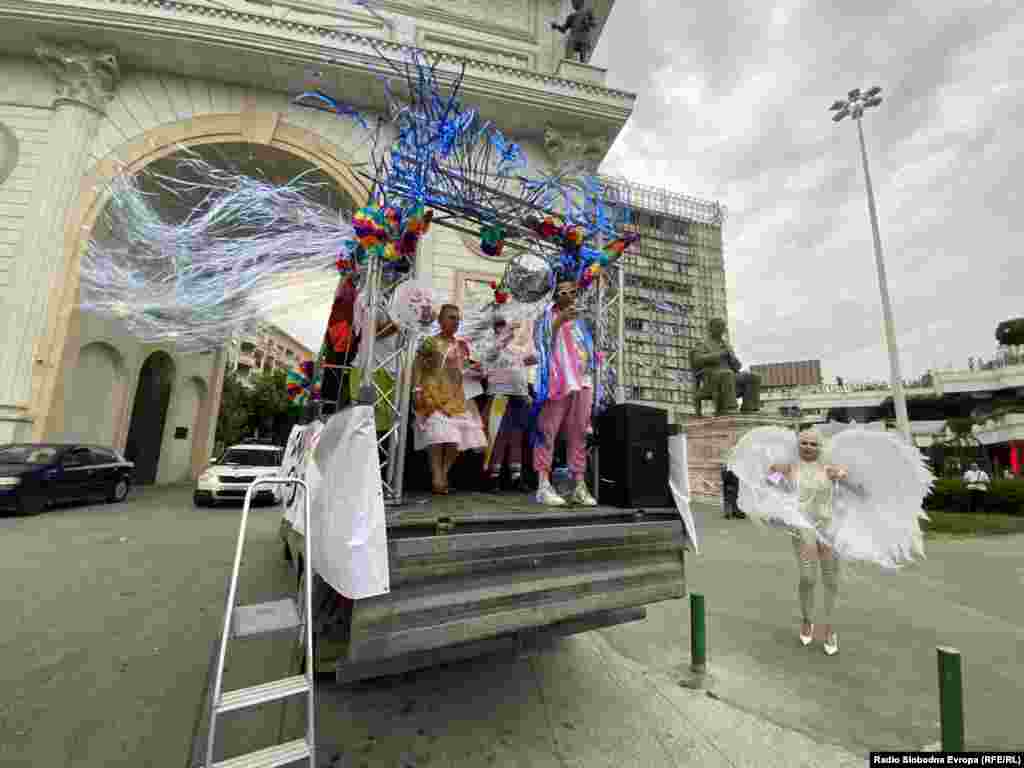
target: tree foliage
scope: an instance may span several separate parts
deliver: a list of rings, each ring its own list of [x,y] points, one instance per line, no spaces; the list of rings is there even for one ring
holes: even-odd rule
[[[1015,346],[1024,345],[1024,318],[1015,318],[1002,321],[997,327],[995,334],[997,341],[1001,344],[1009,346]]]
[[[282,370],[261,371],[252,376],[248,385],[244,384],[234,372],[226,372],[220,410],[217,423],[216,441],[219,446],[225,447],[257,434],[268,437],[277,437],[285,417],[294,417],[295,413],[287,395],[287,373]]]
[[[246,388],[235,373],[228,371],[225,376],[220,407],[217,419],[217,425],[215,442],[219,446],[227,446],[238,442],[244,437],[249,419],[249,411]]]

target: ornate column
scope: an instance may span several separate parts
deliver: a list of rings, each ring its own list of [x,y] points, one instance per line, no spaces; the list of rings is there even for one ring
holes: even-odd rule
[[[61,298],[65,292],[59,289],[70,276],[65,243],[69,217],[89,162],[89,149],[118,83],[119,70],[115,53],[108,51],[96,51],[77,44],[48,44],[36,48],[36,56],[55,77],[55,93],[47,153],[41,160],[14,267],[7,341],[0,349],[0,441],[38,438],[49,407],[70,313]]]

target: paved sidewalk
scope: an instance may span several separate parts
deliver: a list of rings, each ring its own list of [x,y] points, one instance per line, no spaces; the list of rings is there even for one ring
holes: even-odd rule
[[[320,724],[326,740],[344,734],[347,748],[326,746],[323,764],[349,768],[380,766],[407,768],[461,768],[465,766],[515,766],[525,768],[680,768],[685,766],[781,768],[864,767],[866,758],[775,724],[711,697],[708,692],[679,686],[680,676],[653,672],[615,652],[599,631],[558,641],[530,658],[489,658],[321,693]]]

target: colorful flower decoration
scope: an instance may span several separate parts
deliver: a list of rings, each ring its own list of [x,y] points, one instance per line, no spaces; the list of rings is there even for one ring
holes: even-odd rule
[[[494,293],[494,302],[499,305],[506,303],[509,298],[509,294],[499,289],[499,285],[496,281],[491,281],[490,286]]]
[[[629,246],[639,240],[639,234],[631,232],[617,238],[604,246],[602,250],[605,257],[603,264],[606,265],[611,258],[621,256]]]
[[[392,264],[414,258],[419,238],[428,231],[434,211],[427,211],[422,204],[418,204],[406,214],[403,221],[402,211],[394,207],[381,208],[376,205],[366,206],[355,213],[352,224],[357,237],[356,259],[360,264],[365,263],[367,255],[372,255]]]
[[[564,243],[567,248],[578,248],[582,246],[585,235],[584,229],[577,225],[566,224],[562,228],[560,232],[561,237]]]
[[[303,406],[308,402],[310,395],[311,376],[306,376],[303,371],[297,370],[288,370],[287,375],[286,386],[288,399],[294,405],[299,406]]]
[[[481,244],[481,249],[486,255],[494,257],[500,257],[504,248],[506,232],[504,227],[500,224],[494,224],[483,227],[480,232]]]

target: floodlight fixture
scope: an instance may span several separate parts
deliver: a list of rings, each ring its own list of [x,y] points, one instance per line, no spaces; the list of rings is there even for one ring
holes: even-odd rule
[[[913,446],[906,400],[900,370],[897,342],[884,262],[876,209],[861,119],[865,109],[878,106],[882,101],[880,87],[874,86],[862,95],[859,89],[850,90],[847,101],[836,101],[830,109],[836,112],[832,119],[836,124],[851,114],[857,127],[868,199],[869,216],[874,240],[874,247],[883,315],[886,343],[890,365],[890,382],[899,430],[907,443]]]

